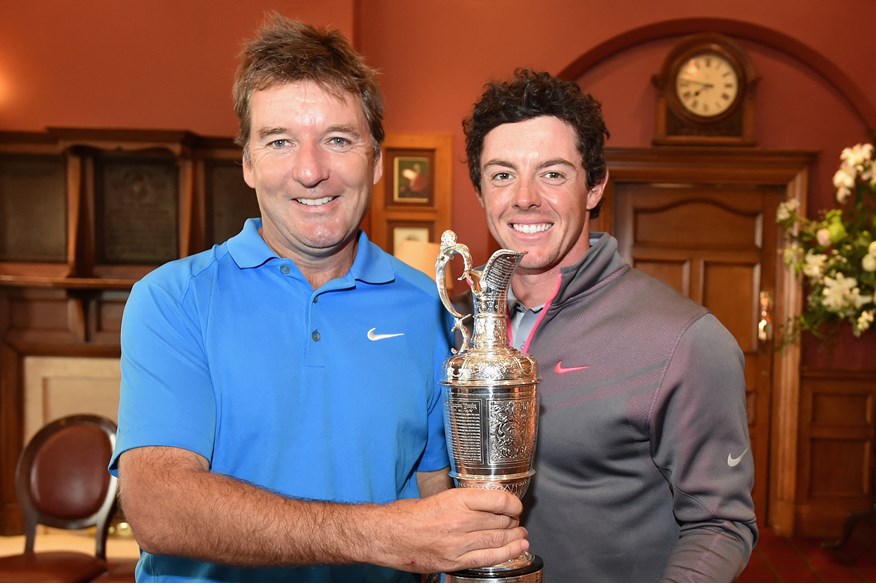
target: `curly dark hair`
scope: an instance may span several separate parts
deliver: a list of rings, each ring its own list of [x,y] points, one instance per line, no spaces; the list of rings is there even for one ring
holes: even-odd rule
[[[481,176],[480,161],[485,137],[493,129],[503,124],[519,122],[542,116],[554,116],[567,123],[576,131],[578,138],[578,150],[581,155],[586,172],[588,189],[602,181],[606,174],[606,165],[604,157],[604,144],[609,135],[602,115],[601,104],[589,94],[584,93],[576,83],[563,81],[547,73],[521,68],[516,70],[512,80],[504,82],[491,82],[486,84],[484,93],[475,104],[471,116],[462,121],[466,139],[466,152],[470,178],[477,192],[481,192]],[[600,209],[598,205],[591,213],[591,217],[596,218]]]
[[[317,29],[310,25],[273,12],[267,16],[256,37],[245,45],[235,77],[233,92],[234,106],[240,125],[240,132],[236,140],[247,157],[251,119],[250,102],[254,91],[267,89],[279,84],[303,81],[313,81],[331,94],[340,97],[350,93],[360,101],[370,129],[375,158],[379,153],[384,138],[383,119],[383,99],[376,81],[377,71],[369,67],[340,32],[324,29]]]

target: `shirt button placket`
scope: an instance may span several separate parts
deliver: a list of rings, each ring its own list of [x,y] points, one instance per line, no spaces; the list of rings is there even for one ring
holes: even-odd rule
[[[319,342],[320,338],[320,334],[318,329],[314,328],[311,333],[311,339],[315,342]],[[318,301],[318,295],[313,295],[312,300],[312,305],[315,305]],[[312,311],[316,309],[311,309],[311,322],[315,321],[315,315]]]

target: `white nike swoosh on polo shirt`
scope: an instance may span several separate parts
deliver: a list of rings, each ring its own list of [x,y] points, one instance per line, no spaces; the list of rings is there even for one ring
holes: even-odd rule
[[[377,341],[395,337],[403,336],[405,333],[397,333],[381,334],[375,333],[376,326],[368,331],[367,338],[372,341]]]

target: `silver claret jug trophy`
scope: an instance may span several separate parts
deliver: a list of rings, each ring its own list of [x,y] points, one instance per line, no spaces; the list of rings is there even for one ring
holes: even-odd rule
[[[462,340],[461,348],[445,361],[443,386],[447,445],[450,455],[451,475],[457,487],[507,490],[521,498],[527,490],[532,476],[538,417],[537,387],[539,382],[536,360],[509,346],[506,311],[507,296],[513,274],[525,253],[502,249],[495,252],[481,271],[473,269],[468,247],[457,242],[456,234],[449,230],[442,234],[440,252],[436,264],[436,280],[440,297],[445,307],[455,318],[453,330],[461,332]],[[500,564],[445,574],[446,582],[542,582],[543,561],[538,556],[526,552],[520,556]],[[459,313],[448,297],[445,281],[445,269],[455,253],[463,257],[464,271],[460,279],[465,278],[471,288],[474,302],[473,333],[462,322],[470,316]]]

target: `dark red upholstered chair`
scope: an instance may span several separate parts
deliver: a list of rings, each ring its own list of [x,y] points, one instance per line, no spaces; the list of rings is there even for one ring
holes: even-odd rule
[[[65,417],[47,424],[28,443],[19,459],[16,474],[17,499],[22,510],[25,530],[25,549],[23,554],[0,557],[0,582],[87,582],[106,572],[106,543],[109,524],[116,508],[117,480],[108,473],[107,468],[115,442],[117,428],[114,422],[101,416],[83,414]],[[95,554],[91,555],[74,551],[54,551],[34,552],[37,525],[66,529],[81,529],[96,526]]]

